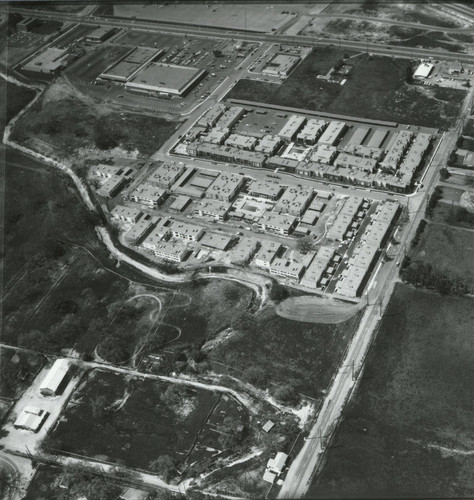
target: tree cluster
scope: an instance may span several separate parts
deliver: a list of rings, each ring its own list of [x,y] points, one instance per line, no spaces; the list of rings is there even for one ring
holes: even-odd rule
[[[442,188],[438,186],[437,186],[430,197],[427,204],[425,212],[425,216],[428,217],[432,217],[435,208],[439,201],[442,197]]]
[[[412,262],[408,259],[407,265],[402,271],[402,279],[407,282],[416,286],[434,290],[443,295],[463,295],[469,292],[469,288],[465,281],[460,277],[451,275],[436,268],[430,264],[417,261]]]

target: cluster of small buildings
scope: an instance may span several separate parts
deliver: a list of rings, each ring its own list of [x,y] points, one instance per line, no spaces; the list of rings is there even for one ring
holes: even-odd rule
[[[45,397],[54,397],[59,395],[63,392],[64,388],[68,381],[69,367],[69,361],[66,359],[57,359],[52,366],[40,384],[39,389],[40,394]],[[26,430],[37,433],[39,431],[50,413],[41,408],[30,406],[25,406],[20,413],[14,423],[14,428]]]
[[[326,179],[333,181],[405,192],[412,187],[415,175],[421,166],[433,140],[431,134],[423,133],[416,134],[408,130],[391,130],[387,128],[372,128],[366,125],[351,125],[339,120],[326,120],[294,114],[275,113],[282,125],[276,129],[265,125],[265,120],[271,122],[273,115],[267,115],[268,110],[251,110],[239,105],[227,106],[219,102],[205,113],[186,136],[186,151],[189,155],[222,162],[240,164],[257,168],[277,168],[302,176]],[[255,126],[241,126],[249,113],[253,113]],[[257,129],[259,123],[263,128]]]

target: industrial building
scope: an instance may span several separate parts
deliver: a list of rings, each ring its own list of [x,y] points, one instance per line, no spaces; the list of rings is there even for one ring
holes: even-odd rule
[[[98,43],[102,42],[106,40],[116,33],[115,29],[108,26],[98,26],[95,30],[88,34],[86,38],[88,42]]]
[[[17,418],[14,423],[14,428],[28,430],[36,433],[39,431],[49,414],[42,409],[31,406],[26,406],[21,412]]]
[[[301,58],[297,56],[285,54],[276,54],[267,64],[262,71],[263,74],[274,76],[288,76],[295,67],[299,62]]]
[[[22,70],[47,74],[55,74],[66,67],[75,56],[67,51],[66,49],[61,49],[53,47],[48,47],[39,54],[22,66]]]
[[[429,77],[429,76],[433,70],[434,66],[434,65],[429,63],[423,62],[418,66],[413,75],[413,78],[418,80],[422,80]]]
[[[38,388],[40,392],[43,396],[55,396],[59,395],[62,391],[66,382],[66,378],[69,370],[69,361],[66,359],[57,359]]]
[[[26,33],[30,31],[39,24],[39,20],[35,18],[29,17],[19,21],[16,25],[16,28],[18,32],[22,33]]]
[[[160,49],[156,49],[143,47],[139,47],[128,52],[121,60],[115,62],[98,77],[101,79],[124,83],[130,80],[139,73],[142,69],[162,55],[164,51]]]
[[[150,64],[131,79],[124,84],[128,90],[149,95],[157,95],[164,94],[181,97],[186,95],[205,75],[206,71],[202,69],[154,62]]]

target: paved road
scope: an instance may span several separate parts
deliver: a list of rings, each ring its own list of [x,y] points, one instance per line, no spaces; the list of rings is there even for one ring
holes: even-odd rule
[[[470,64],[474,64],[474,54],[465,54],[449,52],[442,50],[435,50],[406,47],[401,47],[397,45],[387,45],[366,41],[341,40],[336,38],[319,38],[311,36],[291,36],[281,34],[253,33],[237,30],[177,25],[155,21],[134,20],[113,18],[96,17],[84,18],[76,14],[57,13],[42,11],[35,11],[35,17],[42,19],[55,20],[66,22],[79,22],[83,24],[110,26],[122,28],[145,30],[153,32],[165,32],[210,37],[227,38],[231,39],[240,38],[248,41],[296,44],[308,46],[321,46],[336,45],[342,49],[357,50],[382,55],[386,55],[403,58],[430,58],[446,60],[454,60]],[[7,11],[31,16],[31,10],[9,5]]]
[[[424,215],[424,203],[439,179],[439,169],[445,165],[449,154],[453,148],[462,129],[463,118],[469,114],[473,92],[472,88],[463,105],[460,117],[455,128],[445,136],[432,158],[424,176],[425,190],[410,200],[410,218],[401,235],[396,235],[400,243],[396,248],[394,261],[380,264],[367,288],[366,298],[368,306],[344,360],[327,395],[322,408],[304,446],[291,465],[278,498],[300,498],[305,495],[314,474],[321,462],[324,450],[324,444],[334,431],[343,408],[350,397],[357,382],[357,375],[361,370],[375,333],[377,324],[387,306],[395,285],[398,280],[398,264],[403,258],[420,222]]]

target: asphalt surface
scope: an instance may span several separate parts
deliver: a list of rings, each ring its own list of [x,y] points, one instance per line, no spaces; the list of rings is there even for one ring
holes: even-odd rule
[[[456,53],[439,50],[422,49],[409,47],[401,47],[397,45],[384,45],[379,43],[344,40],[336,38],[319,38],[311,36],[299,36],[276,34],[266,34],[247,32],[240,30],[230,30],[190,26],[152,21],[99,17],[84,18],[77,14],[58,13],[42,11],[35,11],[35,17],[42,19],[98,25],[132,29],[186,34],[191,35],[225,38],[240,38],[249,41],[320,46],[337,45],[339,48],[364,51],[382,55],[391,55],[404,58],[428,58],[443,59],[449,61],[458,61],[470,64],[474,63],[474,54],[466,54]],[[15,12],[31,17],[31,10],[8,5],[9,12]]]

